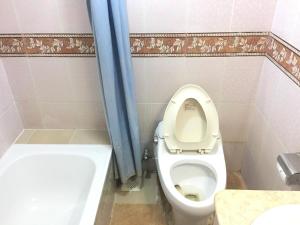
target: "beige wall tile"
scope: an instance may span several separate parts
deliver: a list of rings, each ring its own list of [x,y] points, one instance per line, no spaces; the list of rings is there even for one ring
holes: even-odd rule
[[[100,82],[97,67],[97,63],[95,58],[66,58],[65,60],[67,68],[68,76],[72,87],[71,91],[73,94],[73,101],[80,102],[100,101],[100,93],[101,91],[100,86]]]
[[[13,102],[13,97],[11,89],[8,81],[7,74],[7,73],[3,65],[2,61],[0,61],[0,116]]]
[[[12,144],[23,129],[23,125],[19,113],[15,104],[11,89],[7,77],[8,75],[4,67],[1,58],[0,60],[0,157],[6,151],[8,147]]]
[[[300,120],[299,116],[300,110],[300,96],[299,87],[294,83],[280,70],[268,61],[265,61],[259,82],[257,94],[251,114],[248,139],[242,165],[242,173],[248,186],[252,189],[270,189],[281,190],[290,189],[280,179],[276,166],[277,156],[281,153],[298,151],[300,144],[299,140]]]
[[[105,129],[105,119],[102,111],[98,72],[95,58],[54,58],[50,60],[47,58],[34,58],[30,59],[18,58],[5,58],[4,63],[5,69],[9,75],[9,80],[13,90],[14,96],[17,101],[17,106],[24,124],[25,128],[71,128],[94,129]],[[3,86],[2,91],[6,90]],[[0,103],[4,104],[5,100]]]
[[[69,57],[64,59],[65,63],[66,63],[67,69],[70,75],[71,79],[96,79],[98,78],[98,74],[97,61],[95,57],[85,57],[87,58],[81,57],[77,57],[79,58],[73,57]]]
[[[149,139],[149,128],[148,128],[150,123],[148,123],[146,113],[147,115],[147,104],[143,104],[139,103],[140,104],[137,104],[138,115],[139,121],[139,127],[140,139],[142,146],[143,149],[148,143],[152,139]]]
[[[273,17],[275,10],[277,0],[262,0],[258,1],[238,0],[234,0],[234,7],[232,13],[231,31],[238,31],[236,32],[245,31],[268,31],[271,29]]]
[[[28,0],[13,0],[14,6],[16,11],[17,19],[21,32],[26,33],[34,33],[61,32],[63,31],[60,21],[61,17],[60,19],[58,12],[57,0],[46,0],[42,1]],[[36,21],[38,17],[38,22]]]
[[[37,101],[33,100],[31,101],[16,101],[16,105],[20,114],[21,120],[22,118],[23,125],[25,129],[39,129],[44,128],[44,126],[42,120],[42,116],[40,106]]]
[[[45,128],[50,129],[75,129],[77,126],[77,105],[73,103],[46,103],[42,102],[44,103],[40,103],[41,114],[42,118],[42,122]]]
[[[7,139],[5,137],[4,138],[0,132],[0,157],[3,155],[10,145],[12,143],[9,143]]]
[[[219,115],[220,128],[222,136],[223,141],[226,142],[245,142],[247,139],[248,126],[249,108],[249,104],[229,103],[218,103],[217,108]]]
[[[263,64],[265,57],[261,56],[261,57],[254,56],[256,57],[229,57],[225,58],[225,68],[222,72],[222,87],[220,101],[223,102],[232,102],[247,103],[251,102],[254,98],[258,81]]]
[[[58,2],[57,0],[57,9],[61,24],[63,32],[70,33],[70,32],[79,33],[90,33],[91,31],[91,27],[89,22],[88,13],[86,7],[86,1],[82,0],[62,0],[64,1],[59,0]],[[56,1],[51,1],[54,2]]]
[[[275,93],[273,93],[274,103],[271,113],[267,117],[271,126],[281,140],[290,152],[294,152],[299,151],[300,143],[299,135],[300,127],[300,121],[299,117],[300,113],[300,92],[299,87],[286,76],[278,69],[276,74],[281,75],[278,84],[277,88]]]
[[[55,57],[50,58],[46,57],[44,58],[30,58],[30,64],[32,72],[32,76],[34,80],[36,89],[37,98],[39,101],[58,102],[69,102],[75,99],[72,91],[72,86],[70,80],[67,66],[66,62],[64,58],[53,58]]]
[[[28,144],[68,144],[74,132],[75,131],[70,129],[67,129],[63,130],[36,130],[32,136],[30,138],[28,142]]]
[[[23,129],[23,125],[17,109],[15,105],[16,104],[11,104],[3,114],[1,115],[0,120],[0,133],[1,135],[9,145],[13,143],[17,137],[21,132]]]
[[[143,32],[186,32],[186,12],[187,6],[186,1],[176,1],[176,5],[173,0],[166,0],[162,1],[158,0],[146,1],[148,0],[141,0],[142,4],[145,4],[144,11],[144,18],[145,23]],[[137,21],[140,23],[143,21]],[[133,19],[132,17],[128,19]]]
[[[100,101],[100,87],[99,80],[94,78],[86,78],[80,79],[72,77],[70,80],[72,88],[73,94],[74,94],[73,97],[74,101],[81,102],[93,102]]]
[[[0,33],[18,33],[19,31],[19,27],[17,22],[16,13],[15,13],[13,1],[9,0],[3,0],[1,1],[0,14],[0,21],[5,21],[5,23],[2,23],[2,24],[0,28]]]
[[[273,19],[272,32],[279,36],[289,43],[293,45],[297,48],[299,49],[300,47],[300,32],[298,28],[299,28],[300,24],[300,16],[299,12],[300,8],[300,2],[297,0],[292,0],[286,1],[282,0],[278,0],[277,3],[275,14]]]
[[[28,59],[23,57],[9,57],[3,59],[3,64],[8,75],[8,79],[13,92],[14,98],[16,100],[23,101],[27,100],[25,101],[36,99],[36,92],[34,82],[32,77]]]
[[[188,32],[226,32],[230,31],[231,14],[234,0],[225,0],[221,1],[215,0],[211,0],[208,2],[204,0],[190,0],[186,1],[187,7],[187,28]]]
[[[271,62],[265,61],[264,68],[262,72],[262,76],[260,80],[258,91],[256,98],[257,105],[258,109],[262,112],[265,118],[267,119],[278,136],[288,149],[288,151],[295,151],[300,146],[300,142],[298,136],[300,128],[300,121],[298,116],[300,112],[300,104],[297,103],[300,101],[300,96],[299,87],[293,82],[278,68],[274,66]]]
[[[15,143],[18,144],[27,144],[32,136],[36,130],[30,129],[24,129],[20,135],[17,139]]]
[[[145,23],[146,17],[145,10],[146,6],[145,2],[147,1],[139,0],[129,0],[125,2],[127,3],[127,9],[129,28],[129,32],[134,33],[142,32],[146,32],[145,29]]]
[[[80,102],[75,104],[76,110],[76,125],[75,123],[76,128],[81,129],[91,129],[102,130],[106,130],[106,126],[105,115],[103,111],[101,103],[97,102]]]
[[[257,161],[256,160],[252,154],[251,150],[250,150],[246,147],[243,157],[241,172],[247,186],[247,188],[251,190],[260,189],[260,181],[258,176],[259,172],[257,165]]]
[[[186,83],[190,83],[198,85],[205,89],[209,95],[213,100],[216,103],[220,101],[220,96],[222,89],[222,82],[225,75],[225,57],[191,57],[186,59],[186,71],[183,78]]]
[[[245,179],[248,186],[252,189],[281,190],[289,189],[281,180],[278,172],[276,166],[277,159],[278,154],[282,153],[287,151],[281,142],[276,136],[274,132],[270,127],[267,121],[262,118],[260,120],[259,117],[263,115],[256,112],[256,120],[260,122],[255,123],[252,127],[253,132],[250,132],[249,137],[249,141],[246,146],[246,152],[244,156],[242,171],[243,176]],[[257,130],[258,134],[255,133]]]
[[[70,140],[70,144],[110,144],[109,136],[108,135],[106,131],[94,130],[75,130]]]
[[[240,142],[224,142],[223,145],[224,152],[226,164],[227,172],[234,172],[239,171],[241,170],[243,154],[244,154],[245,143]]]
[[[22,122],[19,116],[16,106],[13,103],[9,106],[8,106],[7,110],[1,113],[0,118],[0,156],[2,156],[9,147],[15,140],[21,132],[22,132],[23,128]]]
[[[279,71],[275,65],[267,59],[265,59],[262,70],[260,78],[258,82],[258,86],[256,96],[255,102],[261,112],[265,115],[271,115],[272,111],[273,111],[275,98],[273,98],[273,94],[276,93],[276,89],[278,85],[279,79],[282,74],[277,72]]]
[[[156,103],[152,104],[138,104],[138,110],[140,129],[140,135],[143,149],[145,146],[152,147],[153,137],[156,128],[158,124],[163,118],[164,113],[166,106],[166,104],[162,103]]]
[[[145,78],[147,82],[145,83],[145,87],[140,87],[147,92],[147,100],[143,103],[167,103],[175,92],[179,88],[187,82],[184,78],[186,71],[186,66],[185,59],[180,57],[172,57],[162,58],[149,58],[145,59]]]
[[[145,61],[148,59],[142,58],[132,58],[133,67],[134,75],[135,87],[136,97],[137,99],[135,100],[139,103],[143,103],[148,101],[147,97],[149,94],[148,81],[147,83],[145,68]]]

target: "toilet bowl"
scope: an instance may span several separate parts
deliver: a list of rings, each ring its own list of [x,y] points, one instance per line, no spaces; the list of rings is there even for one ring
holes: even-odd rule
[[[208,218],[214,211],[214,197],[216,192],[225,189],[226,181],[226,169],[221,136],[219,128],[218,116],[214,104],[207,94],[201,87],[194,85],[185,85],[177,91],[171,99],[166,109],[163,120],[159,123],[154,136],[155,144],[154,149],[160,182],[165,195],[172,207],[173,216],[175,225],[206,225]]]

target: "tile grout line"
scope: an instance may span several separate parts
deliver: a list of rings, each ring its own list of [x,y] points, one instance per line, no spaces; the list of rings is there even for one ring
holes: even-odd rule
[[[36,131],[36,129],[23,129],[20,133],[15,139],[13,143],[14,144],[28,144],[31,138],[34,134]],[[33,131],[27,139],[26,138],[26,143],[16,143],[20,138],[21,137],[22,137],[25,131],[29,131],[27,130]]]
[[[68,139],[68,144],[71,144],[75,135],[75,134],[77,130],[78,129],[74,129],[72,134],[69,140]]]
[[[34,131],[32,133],[27,140],[26,144],[28,144],[29,143],[31,139],[37,131],[37,129],[31,129]],[[30,129],[29,129],[27,130],[32,130]]]

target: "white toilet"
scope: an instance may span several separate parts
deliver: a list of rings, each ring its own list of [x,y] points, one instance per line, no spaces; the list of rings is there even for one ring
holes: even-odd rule
[[[167,199],[172,206],[173,216],[175,225],[206,225],[208,218],[214,211],[214,197],[216,192],[225,189],[226,183],[226,169],[221,136],[219,129],[219,124],[218,115],[214,103],[205,91],[201,87],[189,84],[182,87],[177,91],[171,99],[166,109],[164,116],[163,121],[159,123],[154,136],[155,148],[155,153],[160,182]]]

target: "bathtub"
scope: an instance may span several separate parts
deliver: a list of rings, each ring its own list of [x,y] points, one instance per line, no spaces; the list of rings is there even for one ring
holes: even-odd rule
[[[98,207],[102,199],[109,172],[112,151],[110,145],[13,145],[4,155],[0,160],[0,225],[93,225],[95,224]],[[99,221],[104,221],[105,219],[98,218]]]

